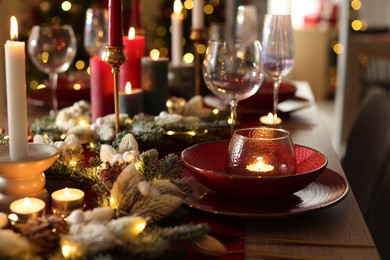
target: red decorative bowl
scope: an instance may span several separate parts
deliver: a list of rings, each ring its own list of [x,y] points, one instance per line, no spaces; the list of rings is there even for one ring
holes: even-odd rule
[[[225,173],[225,162],[227,154],[229,142],[228,140],[221,141],[209,142],[194,145],[184,150],[181,156],[183,162],[185,166],[191,173],[195,179],[210,189],[215,191],[220,194],[232,199],[256,201],[279,199],[292,194],[306,187],[318,177],[325,169],[327,165],[327,158],[321,153],[313,149],[299,145],[294,145],[294,149],[296,160],[296,174],[283,176],[268,176],[270,177],[258,176],[232,175]]]

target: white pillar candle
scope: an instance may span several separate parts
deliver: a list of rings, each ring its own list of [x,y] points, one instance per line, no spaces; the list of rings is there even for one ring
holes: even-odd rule
[[[18,27],[16,18],[12,15],[11,20],[11,40],[8,40],[5,44],[5,56],[7,100],[8,118],[9,143],[10,155],[10,160],[15,161],[22,160],[28,158],[28,131],[27,108],[26,86],[25,65],[25,42],[16,41],[18,34]]]
[[[37,198],[30,198],[26,197],[26,198],[19,199],[14,201],[10,204],[10,211],[18,217],[15,219],[11,217],[8,217],[11,219],[16,222],[24,222],[28,220],[28,218],[33,217],[38,217],[43,215],[45,210],[45,206],[46,206],[45,202]]]
[[[61,216],[66,216],[76,209],[84,208],[84,192],[81,190],[73,188],[64,188],[66,189],[61,189],[56,191],[52,193],[51,198],[52,196],[52,207],[53,213],[57,214]]]
[[[171,58],[172,66],[177,66],[181,64],[182,63],[181,59],[182,59],[183,52],[182,48],[183,20],[183,14],[181,13],[182,9],[182,5],[180,0],[175,0],[174,3],[174,8],[173,6],[174,11],[171,16],[171,49],[172,53]]]
[[[204,10],[204,4],[203,0],[194,0],[194,5],[192,11],[192,29],[203,29],[204,25],[204,13],[203,8]]]

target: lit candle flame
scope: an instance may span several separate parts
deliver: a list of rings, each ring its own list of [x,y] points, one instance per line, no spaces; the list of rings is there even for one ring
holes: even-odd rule
[[[131,94],[132,90],[132,86],[130,82],[127,82],[125,88],[126,95],[127,94]]]
[[[130,27],[129,30],[128,34],[128,38],[132,40],[135,38],[135,31],[134,27]]]
[[[151,55],[152,59],[156,61],[157,60],[159,59],[159,55],[160,55],[159,51],[155,51],[151,53]]]
[[[31,203],[28,197],[25,197],[24,200],[24,205],[26,208],[30,208],[31,207]]]
[[[10,21],[11,25],[10,32],[10,39],[13,40],[17,40],[18,36],[18,25],[17,20],[15,16],[12,16]]]
[[[176,14],[180,14],[182,10],[182,4],[180,0],[175,0],[174,3],[173,10],[174,8],[174,13]]]
[[[247,170],[255,172],[265,172],[272,171],[274,170],[274,166],[267,164],[263,162],[263,158],[264,157],[260,156],[256,158],[257,161],[253,164],[247,165],[246,168]]]
[[[68,188],[66,187],[64,190],[64,195],[68,200],[70,196],[70,192]]]

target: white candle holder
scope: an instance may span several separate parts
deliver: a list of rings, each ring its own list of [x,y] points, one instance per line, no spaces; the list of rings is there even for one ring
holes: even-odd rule
[[[10,159],[9,146],[0,146],[0,211],[8,213],[10,212],[9,205],[15,200],[26,197],[33,197],[38,198],[47,203],[49,202],[49,195],[45,188],[46,180],[45,176],[43,172],[53,164],[59,155],[59,150],[55,147],[50,145],[29,143],[28,146],[28,155],[27,159],[14,161]]]

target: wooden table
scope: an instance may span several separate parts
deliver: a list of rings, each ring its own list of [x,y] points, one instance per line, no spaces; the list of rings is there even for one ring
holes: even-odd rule
[[[335,205],[328,208],[293,217],[264,219],[245,219],[246,235],[251,236],[267,236],[319,241],[330,241],[344,243],[353,243],[367,245],[374,245],[373,241],[363,218],[357,204],[352,191],[350,191],[344,200]],[[315,149],[325,154],[328,159],[328,168],[337,172],[344,176],[344,173],[325,128],[321,121],[316,104],[314,102],[310,107],[294,112],[291,117],[283,122],[283,128],[290,130],[292,137],[294,143],[304,145]],[[249,237],[245,242],[245,259],[259,259],[257,251],[277,252],[295,256],[300,259],[380,259],[376,248],[354,248],[319,246],[301,246],[281,244],[277,244],[270,242],[263,242],[258,239]],[[298,89],[297,95],[313,100],[313,96],[309,85],[305,82],[296,82]]]
[[[370,246],[374,244],[351,190],[344,200],[335,205],[328,208],[293,217],[271,218],[233,218],[229,221],[235,226],[240,225],[245,226],[245,236],[267,236],[307,240],[362,244]],[[294,82],[298,88],[297,95],[309,99],[314,103],[310,106],[295,112],[287,119],[283,121],[283,127],[291,131],[294,143],[304,145],[320,151],[328,158],[328,167],[344,176],[344,173],[324,126],[321,121],[310,87],[307,82]],[[245,241],[245,259],[266,259],[259,256],[258,252],[262,251],[286,254],[297,259],[355,259],[380,259],[376,248],[354,248],[319,246],[305,246],[281,244],[270,242],[264,242],[256,238],[248,237]],[[48,113],[45,109],[29,108],[29,119],[36,118]],[[1,126],[4,127],[6,117],[4,113],[0,113]],[[215,221],[219,221],[218,217],[213,217]],[[211,214],[204,214],[207,219]]]

